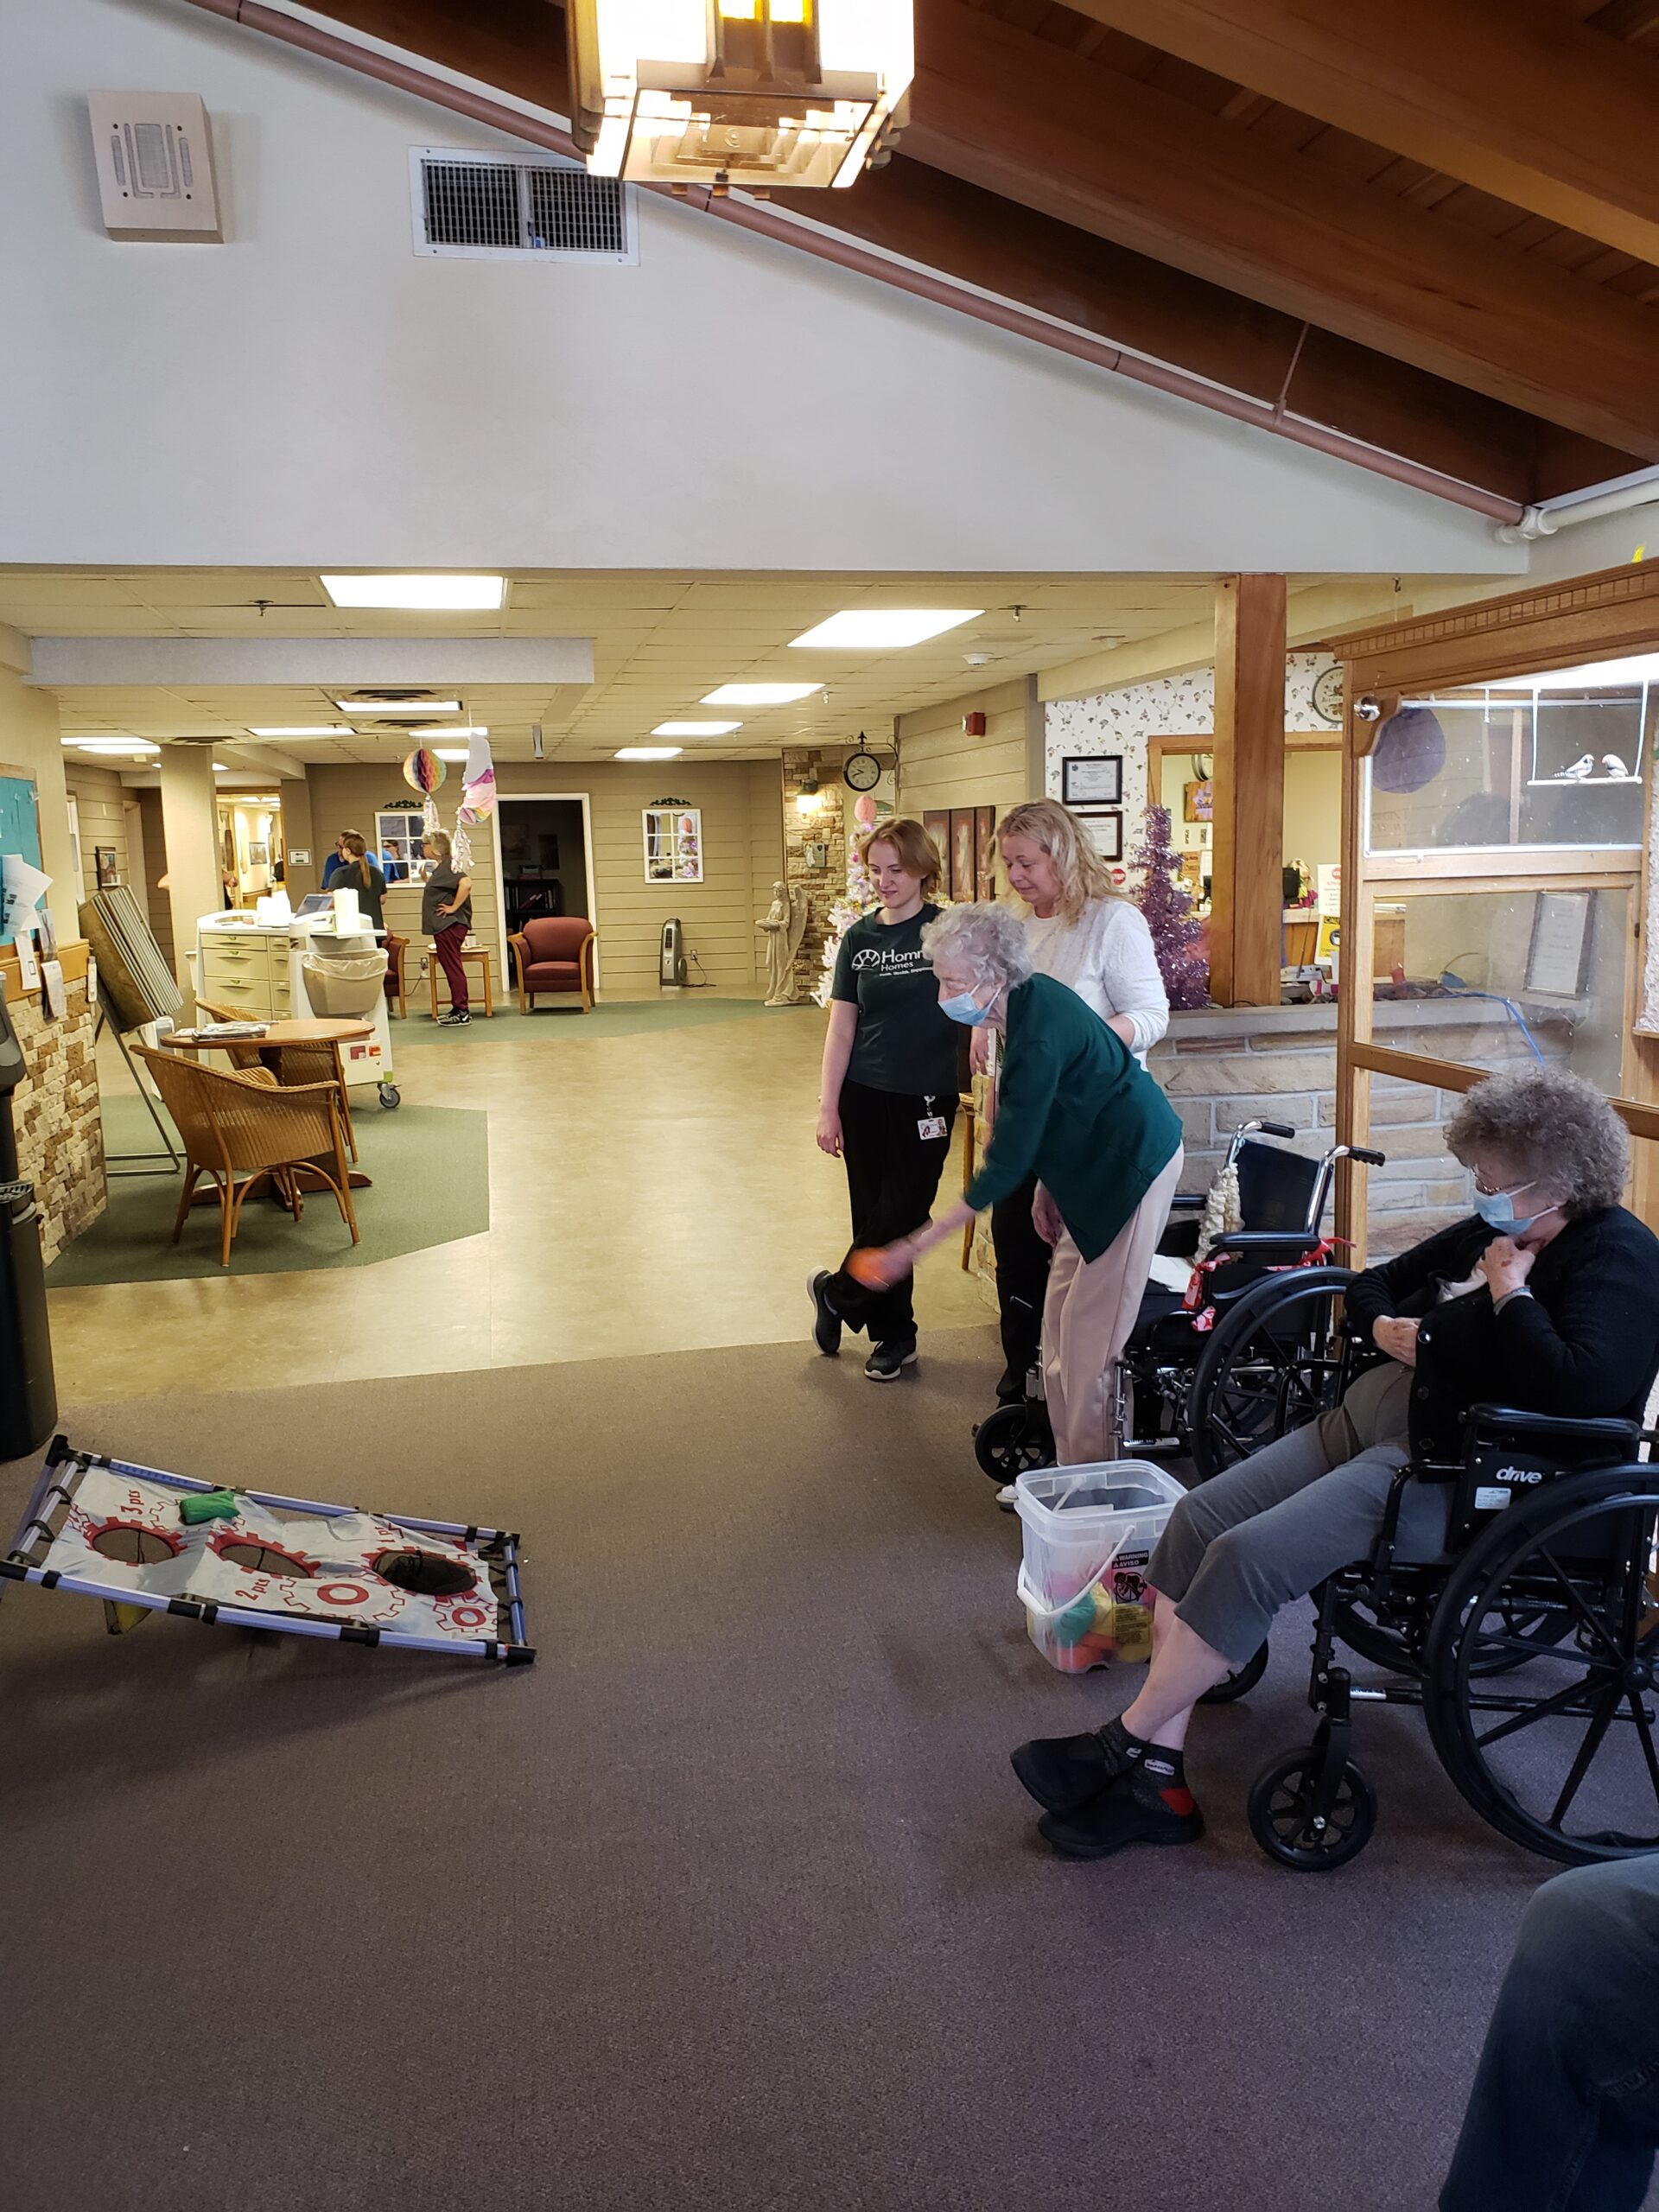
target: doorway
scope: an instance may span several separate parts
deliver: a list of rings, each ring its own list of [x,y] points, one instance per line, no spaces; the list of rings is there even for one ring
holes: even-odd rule
[[[503,974],[512,973],[506,941],[531,918],[576,916],[595,920],[589,801],[586,793],[499,795],[493,817],[501,904]]]

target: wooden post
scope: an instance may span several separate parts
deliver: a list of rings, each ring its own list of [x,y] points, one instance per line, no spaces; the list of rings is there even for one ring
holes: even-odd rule
[[[1281,958],[1286,583],[1282,575],[1240,575],[1218,581],[1215,611],[1215,676],[1211,991],[1217,1004],[1279,1004]]]

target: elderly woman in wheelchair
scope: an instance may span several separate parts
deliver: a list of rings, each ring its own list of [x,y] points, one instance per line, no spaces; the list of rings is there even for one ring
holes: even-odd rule
[[[1447,1128],[1448,1147],[1472,1174],[1476,1214],[1348,1282],[1345,1326],[1351,1346],[1371,1357],[1334,1407],[1186,1494],[1153,1557],[1154,1652],[1148,1675],[1121,1717],[1084,1734],[1027,1742],[1012,1755],[1016,1775],[1045,1810],[1040,1832],[1065,1856],[1101,1858],[1132,1843],[1197,1840],[1205,1825],[1183,1776],[1183,1747],[1194,1707],[1259,1678],[1273,1616],[1293,1599],[1321,1592],[1313,1702],[1323,1719],[1313,1751],[1264,1774],[1250,1811],[1258,1841],[1290,1865],[1333,1866],[1366,1840],[1375,1800],[1346,1755],[1348,1676],[1329,1656],[1354,1601],[1385,1612],[1395,1569],[1434,1568],[1433,1593],[1446,1594],[1450,1552],[1483,1526],[1464,1569],[1508,1543],[1507,1581],[1449,1582],[1455,1605],[1436,1605],[1427,1643],[1448,1647],[1423,1669],[1421,1637],[1393,1637],[1427,1688],[1399,1693],[1396,1701],[1423,1702],[1448,1772],[1487,1818],[1532,1847],[1571,1859],[1659,1844],[1659,1836],[1569,1839],[1564,1815],[1613,1718],[1629,1706],[1659,1802],[1649,1684],[1659,1651],[1654,1602],[1659,1487],[1635,1480],[1638,1424],[1659,1363],[1659,1239],[1619,1204],[1629,1150],[1623,1124],[1599,1093],[1571,1073],[1539,1069],[1494,1076],[1467,1092]],[[1554,1815],[1516,1815],[1489,1736],[1469,1732],[1465,1775],[1446,1747],[1471,1707],[1508,1712],[1494,1736],[1570,1717],[1584,1732]],[[1573,1524],[1581,1573],[1542,1540],[1517,1550],[1562,1464],[1624,1468],[1624,1491],[1609,1476],[1578,1477],[1570,1495],[1599,1484]],[[1485,1675],[1528,1667],[1535,1654],[1563,1662],[1549,1694],[1481,1695]],[[1486,1440],[1486,1485],[1471,1487],[1477,1430]],[[1544,1455],[1539,1471],[1516,1468],[1529,1450]]]

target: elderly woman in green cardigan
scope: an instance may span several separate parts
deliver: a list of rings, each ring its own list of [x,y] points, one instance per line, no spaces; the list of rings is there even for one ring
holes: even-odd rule
[[[1037,1174],[1033,1220],[1054,1250],[1041,1329],[1045,1380],[1058,1462],[1065,1465],[1109,1459],[1116,1454],[1115,1369],[1134,1325],[1182,1168],[1182,1130],[1176,1115],[1123,1041],[1073,990],[1034,970],[1026,933],[1015,914],[1001,906],[982,904],[948,907],[922,934],[944,1013],[961,1023],[1003,1032],[1002,1073],[995,1121],[985,1158],[961,1199],[937,1221],[866,1257],[866,1267],[886,1281],[899,1280],[927,1249],[956,1236],[969,1218]]]

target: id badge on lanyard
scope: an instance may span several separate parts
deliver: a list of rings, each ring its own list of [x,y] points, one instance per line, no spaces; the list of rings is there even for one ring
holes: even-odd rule
[[[947,1135],[947,1123],[945,1118],[931,1112],[935,1095],[925,1094],[924,1100],[925,1114],[918,1120],[918,1137],[925,1141],[943,1140]]]

